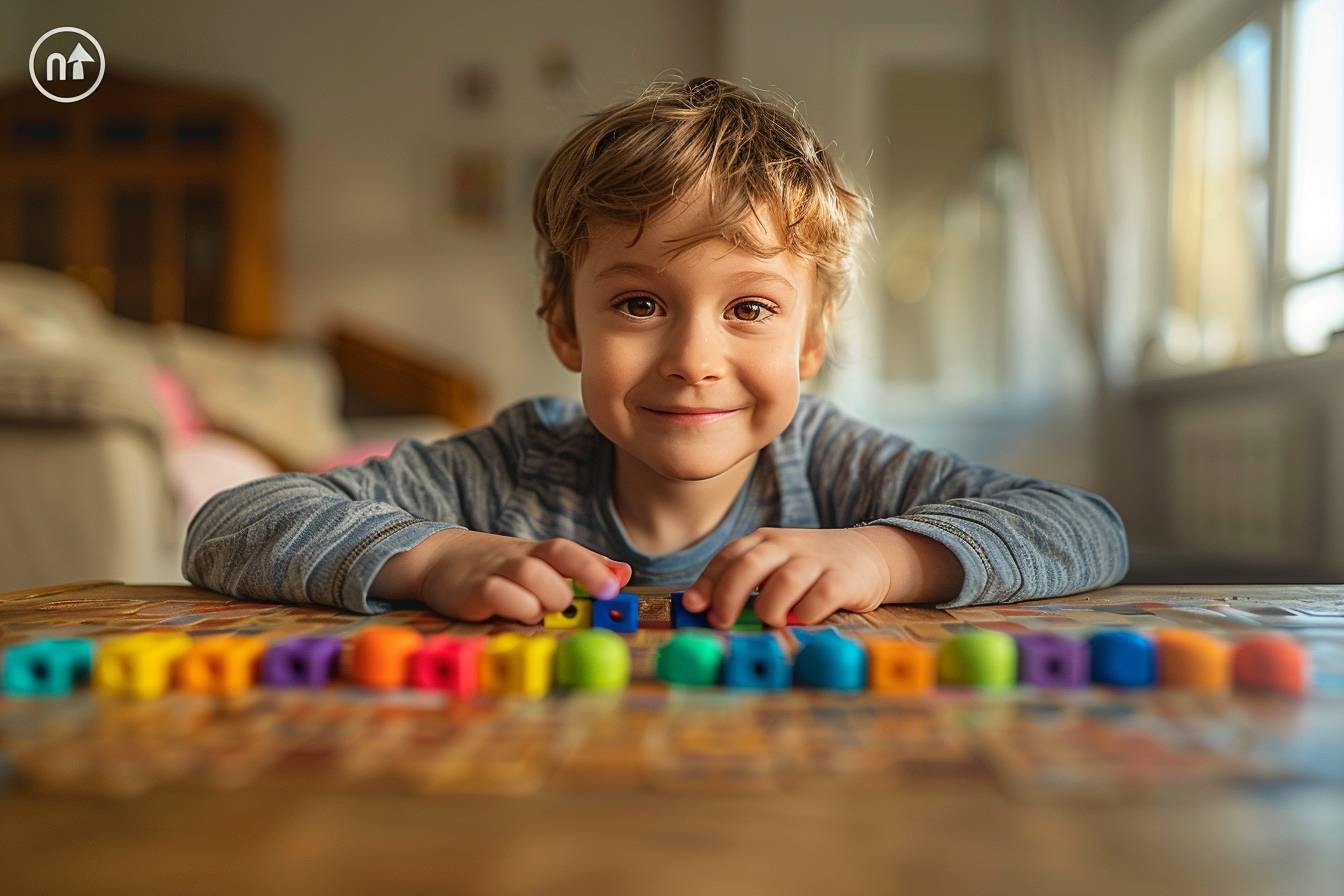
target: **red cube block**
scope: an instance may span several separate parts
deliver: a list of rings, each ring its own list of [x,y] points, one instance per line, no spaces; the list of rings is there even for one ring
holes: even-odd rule
[[[409,678],[412,687],[423,689],[445,690],[458,697],[470,697],[480,690],[480,668],[486,639],[480,636],[461,638],[443,635],[430,638],[410,657]]]

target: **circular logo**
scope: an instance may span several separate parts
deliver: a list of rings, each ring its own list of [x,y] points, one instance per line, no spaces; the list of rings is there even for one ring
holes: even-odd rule
[[[93,93],[102,81],[106,68],[104,54],[100,44],[92,35],[82,29],[71,27],[57,27],[42,35],[34,45],[30,54],[29,67],[33,83],[43,95],[56,102],[71,103],[84,99]]]

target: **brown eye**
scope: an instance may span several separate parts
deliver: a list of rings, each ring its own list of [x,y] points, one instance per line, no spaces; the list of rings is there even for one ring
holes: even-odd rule
[[[763,313],[769,310],[762,303],[753,301],[745,301],[734,306],[733,311],[734,319],[744,322],[757,322],[763,319]]]
[[[620,305],[626,309],[630,316],[640,318],[652,316],[656,309],[656,305],[652,299],[645,297],[631,297],[621,301]]]

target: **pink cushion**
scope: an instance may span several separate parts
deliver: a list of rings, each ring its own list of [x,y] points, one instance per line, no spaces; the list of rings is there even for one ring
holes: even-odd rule
[[[398,440],[389,440],[361,443],[350,446],[333,457],[319,464],[313,471],[320,473],[337,467],[359,465],[372,458],[383,458],[389,456],[395,447]]]
[[[206,422],[187,386],[178,374],[168,367],[156,366],[153,372],[152,383],[156,401],[165,422],[165,427],[169,438],[174,441],[182,441],[206,429]]]
[[[251,446],[222,434],[206,431],[170,446],[166,456],[168,476],[178,500],[181,519],[184,526],[209,497],[227,488],[280,472],[275,464]]]

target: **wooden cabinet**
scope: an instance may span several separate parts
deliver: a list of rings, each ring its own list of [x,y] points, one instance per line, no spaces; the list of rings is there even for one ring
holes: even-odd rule
[[[279,326],[278,133],[270,118],[247,98],[220,91],[110,73],[91,97],[71,105],[56,103],[39,94],[28,79],[0,91],[0,256],[70,273],[89,284],[114,313],[143,322],[180,321],[249,337],[273,336]]]

